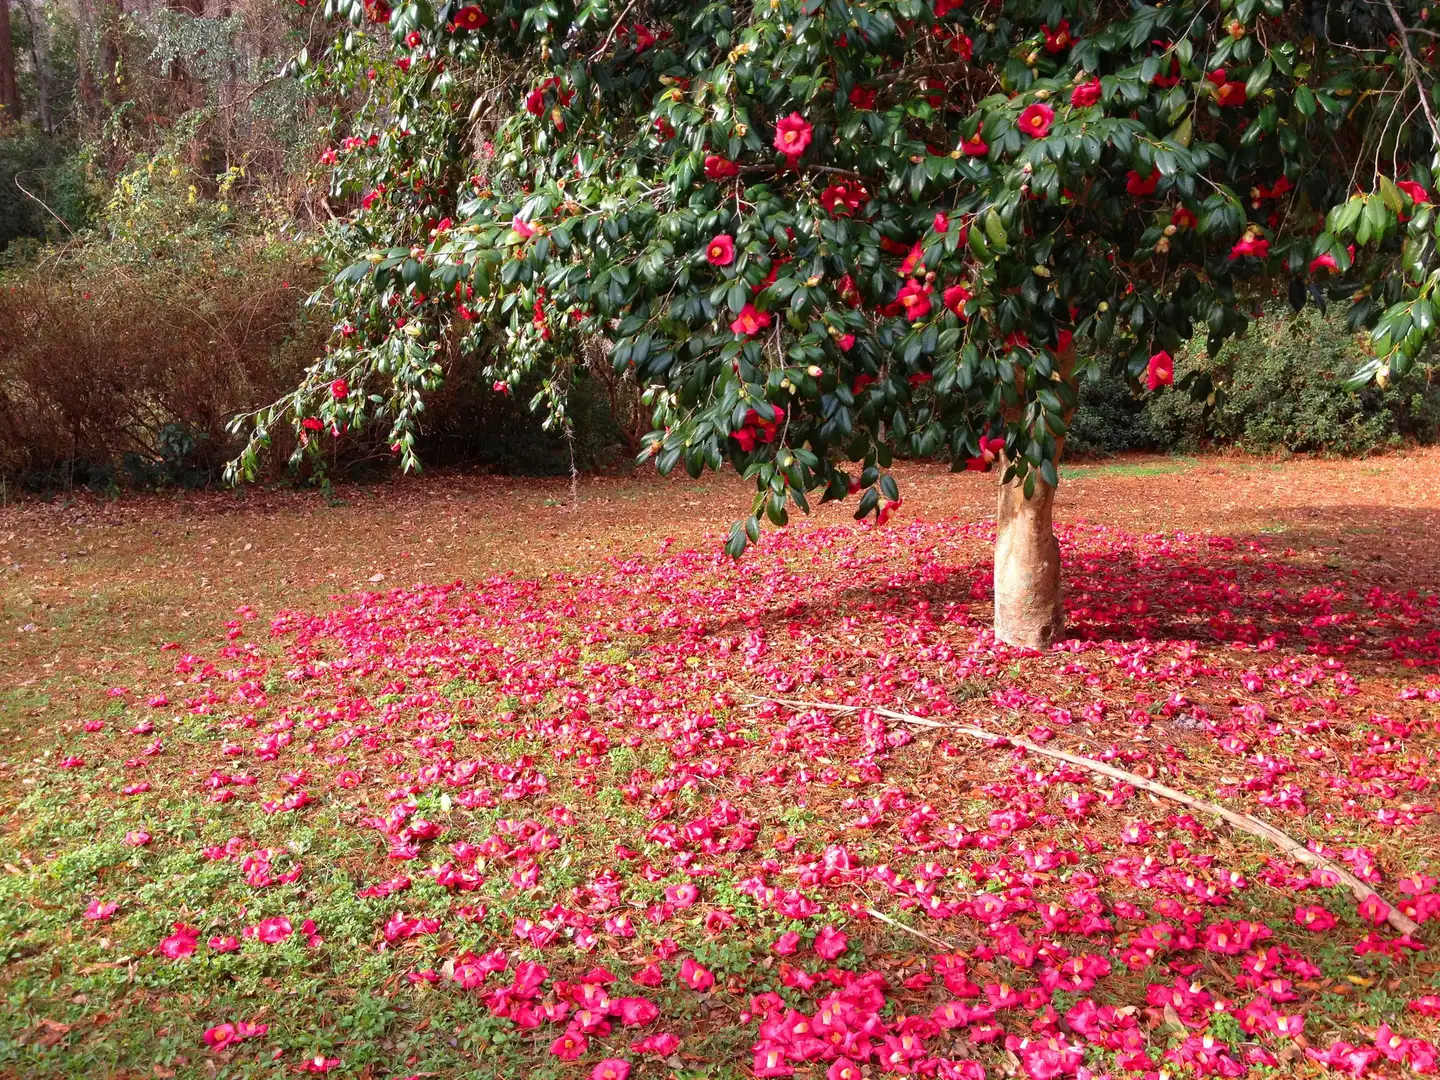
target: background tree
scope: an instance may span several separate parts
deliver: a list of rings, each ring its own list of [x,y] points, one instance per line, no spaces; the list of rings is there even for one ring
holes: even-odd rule
[[[16,62],[8,0],[0,0],[0,125],[16,122],[19,115],[19,97]]]
[[[335,257],[360,255],[335,278],[333,345],[293,396],[249,418],[254,439],[235,471],[250,474],[277,424],[295,425],[303,455],[343,432],[379,423],[409,468],[416,425],[445,347],[486,350],[499,387],[541,370],[541,403],[563,424],[566,371],[585,340],[604,338],[616,369],[633,369],[648,387],[656,425],[644,451],[662,470],[736,467],[758,486],[752,513],[731,531],[731,552],[812,500],[858,495],[857,516],[887,520],[901,500],[887,469],[896,450],[1002,472],[996,579],[997,634],[1009,643],[1043,645],[1060,628],[1057,556],[1049,504],[1078,383],[1108,366],[1141,392],[1173,382],[1173,353],[1197,331],[1215,348],[1242,331],[1279,287],[1295,306],[1346,299],[1353,325],[1370,327],[1375,356],[1355,377],[1385,382],[1413,364],[1435,322],[1435,110],[1433,9],[1413,3],[1182,2],[1161,7],[1034,0],[991,2],[764,0],[758,4],[511,2],[467,6],[330,0],[326,12],[352,24],[308,73],[313,85],[369,95],[325,161],[335,166],[333,197],[359,203],[332,235]],[[1218,391],[1197,371],[1185,387],[1205,401]]]

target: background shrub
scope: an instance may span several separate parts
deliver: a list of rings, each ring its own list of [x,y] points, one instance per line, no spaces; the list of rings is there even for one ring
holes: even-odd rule
[[[234,449],[225,427],[233,412],[278,394],[312,354],[328,327],[315,334],[303,311],[303,297],[316,276],[301,248],[254,238],[212,247],[184,261],[157,260],[141,268],[113,258],[81,263],[74,258],[53,258],[0,280],[0,470],[34,491],[81,484],[106,489],[121,483],[143,487],[177,484],[195,486],[215,480]],[[79,258],[96,258],[99,250],[81,248]]]
[[[1346,388],[1345,381],[1367,356],[1362,338],[1348,332],[1342,319],[1308,308],[1298,315],[1279,309],[1254,322],[1247,336],[1230,341],[1214,358],[1207,357],[1203,340],[1194,342],[1176,359],[1176,381],[1194,369],[1209,372],[1224,391],[1210,412],[1183,393],[1168,389],[1142,398],[1124,398],[1112,386],[1083,384],[1067,452],[1079,454],[1135,450],[1190,451],[1208,446],[1237,445],[1248,450],[1362,454],[1413,442],[1432,442],[1440,429],[1440,388],[1429,383],[1420,365],[1383,388],[1370,384],[1357,391]]]

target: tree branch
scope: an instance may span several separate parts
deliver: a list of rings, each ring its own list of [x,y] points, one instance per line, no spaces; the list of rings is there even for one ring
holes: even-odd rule
[[[1043,746],[1021,737],[1001,734],[974,727],[945,723],[877,706],[858,706],[762,697],[757,699],[791,707],[846,713],[868,710],[882,716],[919,726],[956,732],[979,740],[996,749],[1011,745],[1121,781],[1153,794],[1220,818],[1238,830],[1269,841],[1293,860],[1331,873],[1345,885],[1360,904],[1373,897],[1386,908],[1386,920],[1399,932],[1406,935],[1418,934],[1419,926],[1368,886],[1335,862],[1312,851],[1282,831],[1257,818],[1193,796],[1141,776],[1090,758]]]
[[[1393,0],[1382,0],[1399,32],[1401,46],[1409,75],[1415,81],[1420,101],[1432,136],[1434,149],[1440,153],[1440,126],[1433,111],[1422,76],[1422,71],[1413,53],[1408,38],[1410,31],[1405,25],[1395,5]]]

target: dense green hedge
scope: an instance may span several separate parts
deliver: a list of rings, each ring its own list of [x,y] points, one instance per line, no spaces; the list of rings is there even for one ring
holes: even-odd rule
[[[1346,388],[1345,380],[1363,362],[1363,339],[1349,333],[1341,319],[1308,309],[1297,316],[1280,309],[1255,323],[1246,337],[1231,342],[1213,358],[1207,358],[1203,342],[1195,342],[1176,359],[1176,379],[1197,368],[1211,373],[1223,391],[1211,410],[1170,389],[1140,400],[1117,394],[1115,385],[1082,384],[1080,406],[1074,418],[1066,453],[1078,455],[1138,450],[1179,451],[1233,445],[1257,452],[1289,451],[1354,455],[1395,447],[1408,442],[1432,442],[1440,430],[1440,390],[1418,370],[1381,388],[1372,384],[1357,391]]]

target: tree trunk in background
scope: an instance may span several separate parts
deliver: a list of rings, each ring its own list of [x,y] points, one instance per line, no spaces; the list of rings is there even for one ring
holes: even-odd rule
[[[37,105],[42,129],[47,135],[54,132],[54,124],[51,106],[51,72],[49,68],[46,35],[48,29],[42,13],[37,19],[35,9],[35,0],[18,0],[24,12],[29,30],[31,56],[35,67],[37,92]]]
[[[998,641],[1014,646],[1043,649],[1059,639],[1064,627],[1059,547],[1053,531],[1052,514],[1055,490],[1035,473],[1034,495],[1026,499],[1022,480],[1001,484],[998,501],[994,572],[994,631]],[[1073,347],[1056,356],[1062,379],[1069,381],[1074,363]],[[1056,459],[1057,467],[1064,440],[1061,436]]]
[[[8,0],[0,0],[0,126],[18,121],[20,115],[18,85],[15,58],[12,38]]]
[[[122,74],[120,68],[122,26],[124,11],[121,0],[102,0],[98,13],[99,47],[99,63],[102,93],[106,104],[117,105],[121,100],[119,81]]]
[[[78,94],[85,113],[92,121],[99,117],[101,110],[99,93],[96,86],[93,72],[94,58],[90,45],[94,32],[94,17],[90,0],[77,0],[75,8],[79,31],[76,47],[77,55]]]

